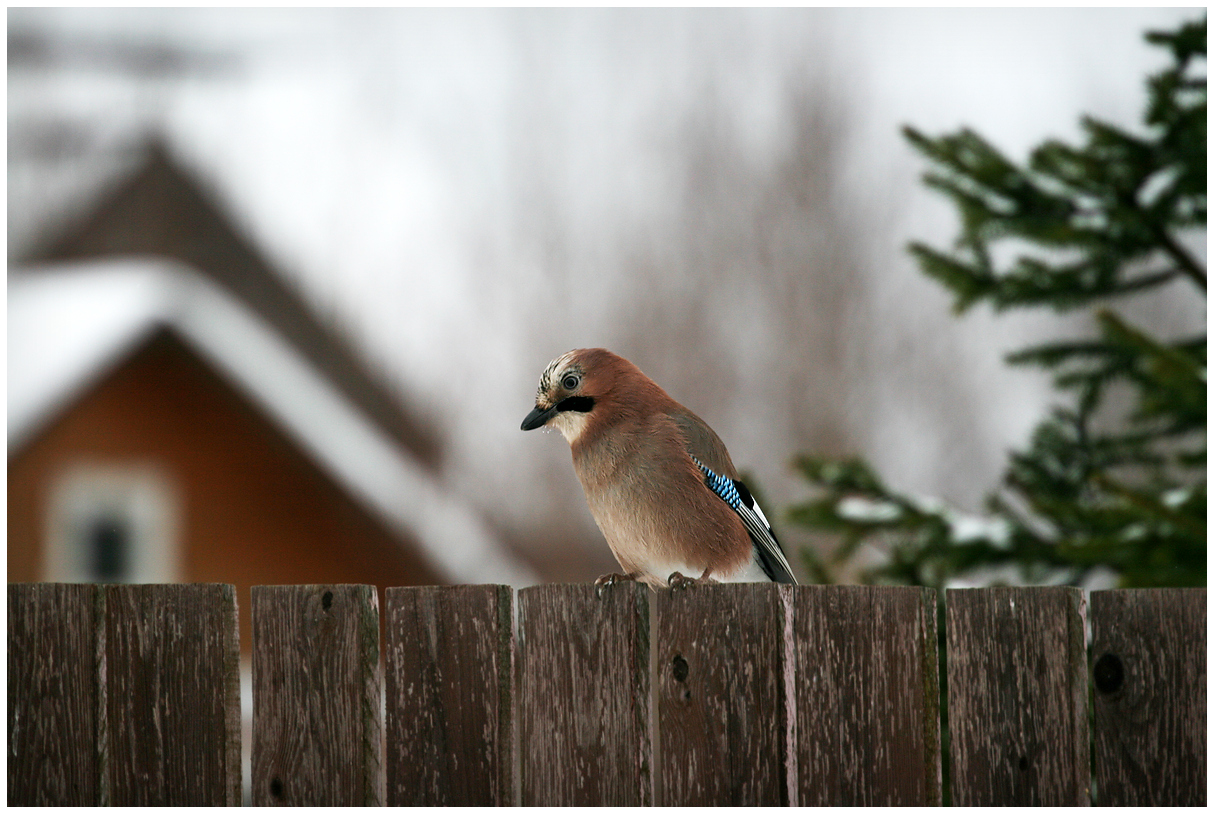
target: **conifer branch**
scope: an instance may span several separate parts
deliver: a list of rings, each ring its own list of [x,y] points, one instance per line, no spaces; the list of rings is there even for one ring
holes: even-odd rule
[[[1206,270],[1178,243],[1161,227],[1157,232],[1157,237],[1161,245],[1177,263],[1180,272],[1191,279],[1203,293],[1207,290]]]
[[[879,545],[885,561],[860,571],[862,581],[932,585],[939,589],[959,575],[994,577],[991,569],[1017,565],[1020,580],[1082,583],[1096,567],[1113,571],[1123,588],[1206,584],[1206,336],[1166,339],[1160,330],[1135,327],[1109,311],[1094,311],[1100,336],[1053,341],[1009,355],[1009,364],[1037,364],[1051,372],[1055,389],[1067,399],[1038,424],[1026,447],[1010,454],[999,491],[988,497],[984,516],[965,515],[936,500],[899,495],[862,460],[837,461],[806,456],[796,463],[819,494],[789,512],[794,523],[841,538],[833,559],[811,558],[818,578],[854,559],[861,544]],[[950,198],[961,217],[961,234],[950,253],[915,242],[909,248],[924,273],[953,292],[957,314],[984,300],[997,311],[1014,307],[1087,308],[1110,298],[1139,294],[1186,275],[1205,297],[1206,263],[1176,238],[1186,229],[1205,230],[1205,82],[1194,83],[1184,74],[1190,58],[1205,54],[1205,19],[1148,38],[1173,50],[1174,68],[1152,78],[1146,122],[1162,131],[1146,140],[1090,118],[1082,120],[1088,143],[1078,149],[1050,140],[1033,151],[1028,169],[1018,168],[973,130],[931,139],[906,126],[906,138],[932,162],[925,183]],[[989,247],[1012,237],[1037,248],[997,270]]]

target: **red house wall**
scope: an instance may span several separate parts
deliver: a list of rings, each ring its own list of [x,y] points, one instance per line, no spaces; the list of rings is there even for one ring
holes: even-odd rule
[[[162,330],[9,459],[8,574],[9,582],[42,580],[48,488],[56,473],[73,461],[119,464],[154,463],[172,477],[180,503],[181,581],[234,583],[238,588],[242,642],[249,643],[249,585],[260,584],[321,583],[366,583],[381,588],[391,585],[437,584],[441,580],[417,553],[412,540],[404,543],[351,497],[251,403],[169,332]]]

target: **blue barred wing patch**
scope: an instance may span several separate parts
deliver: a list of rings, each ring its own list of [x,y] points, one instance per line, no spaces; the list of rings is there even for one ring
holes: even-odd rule
[[[742,504],[742,499],[732,479],[715,473],[697,460],[693,458],[705,476],[705,480],[710,489],[721,498],[736,512]]]
[[[707,486],[739,515],[752,541],[761,567],[774,582],[796,584],[791,568],[766,518],[744,484],[717,473],[692,456],[693,460],[702,472]]]

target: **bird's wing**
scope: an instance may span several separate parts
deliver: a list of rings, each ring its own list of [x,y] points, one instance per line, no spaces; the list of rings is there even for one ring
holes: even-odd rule
[[[670,411],[669,416],[682,435],[684,447],[691,457],[716,472],[731,478],[736,478],[737,474],[724,443],[708,425],[696,415],[680,405],[679,409]]]
[[[787,560],[769,522],[745,485],[741,481],[716,473],[693,455],[694,460],[704,475],[706,485],[738,514],[747,530],[759,558],[760,565],[766,574],[775,582],[791,584],[797,584]]]

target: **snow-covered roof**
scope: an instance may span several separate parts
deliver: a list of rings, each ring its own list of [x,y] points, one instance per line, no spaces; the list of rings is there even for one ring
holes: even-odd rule
[[[531,569],[505,549],[474,510],[456,497],[360,411],[288,342],[251,308],[190,267],[157,257],[82,262],[10,271],[8,282],[8,445],[11,454],[74,399],[96,383],[114,363],[157,330],[167,327],[185,341],[264,411],[326,471],[391,528],[414,537],[434,569],[454,582],[523,585],[538,581]]]

